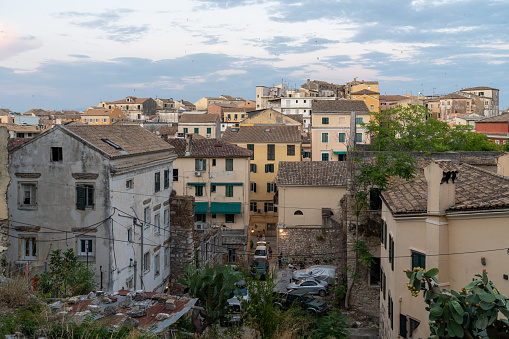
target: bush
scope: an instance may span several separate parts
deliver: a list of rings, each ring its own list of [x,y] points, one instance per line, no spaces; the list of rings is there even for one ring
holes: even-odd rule
[[[14,276],[5,283],[0,284],[0,302],[10,307],[17,307],[27,305],[29,301],[29,287],[25,278],[20,276]]]

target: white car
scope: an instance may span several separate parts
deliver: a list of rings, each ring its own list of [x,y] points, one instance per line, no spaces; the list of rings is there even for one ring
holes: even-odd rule
[[[258,241],[256,244],[257,248],[259,246],[264,246],[266,247],[268,243],[269,242],[263,241]]]
[[[263,259],[268,260],[268,252],[266,246],[257,246],[255,250],[254,257],[254,259]]]

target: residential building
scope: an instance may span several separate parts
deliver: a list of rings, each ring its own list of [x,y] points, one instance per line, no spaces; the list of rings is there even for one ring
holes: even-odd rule
[[[353,100],[364,101],[370,112],[379,112],[379,107],[380,103],[379,100],[380,94],[381,93],[366,89],[362,89],[362,90],[350,93],[351,100]]]
[[[220,117],[216,114],[211,114],[189,113],[185,113],[180,116],[178,127],[178,135],[184,136],[190,133],[199,134],[207,138],[216,138],[220,137],[221,124]]]
[[[19,125],[12,123],[0,123],[0,126],[6,127],[8,130],[9,134],[9,138],[32,138],[36,136],[42,132],[38,129],[38,126],[31,126]]]
[[[508,142],[509,136],[509,113],[497,116],[480,120],[475,123],[475,132],[484,134],[491,140],[492,140],[497,144],[504,144]]]
[[[86,112],[81,115],[80,121],[85,124],[92,125],[108,125],[114,122],[119,121],[123,121],[127,119],[127,117],[119,108],[113,107],[112,109],[100,108],[89,108]]]
[[[267,109],[263,110],[259,110],[251,113],[247,118],[240,122],[240,126],[273,126],[277,125],[292,126],[297,126],[299,130],[302,130],[302,122],[297,121],[293,119],[289,116],[281,113],[272,109]]]
[[[316,93],[316,95],[311,95],[309,96],[324,97],[328,97],[345,98],[345,85],[340,85],[316,80],[310,81],[310,79],[307,79],[306,83],[301,85],[301,88],[309,90],[311,92]]]
[[[98,289],[109,291],[116,291],[123,288],[151,291],[162,291],[169,275],[169,198],[172,191],[172,164],[176,157],[170,145],[142,127],[127,125],[114,125],[92,126],[80,125],[68,126],[59,125],[14,148],[9,154],[11,183],[7,193],[11,222],[10,229],[11,243],[7,253],[7,263],[11,270],[23,268],[28,262],[32,276],[44,272],[52,251],[73,249],[80,260],[93,267],[97,275]]]
[[[145,120],[149,117],[155,115],[157,108],[157,104],[155,100],[151,98],[138,98],[133,96],[129,96],[124,99],[111,102],[100,102],[99,107],[110,109],[117,107],[131,120]]]
[[[188,101],[182,100],[178,101],[176,101],[174,102],[176,110],[178,111],[182,113],[182,112],[195,111],[197,110],[195,105]]]
[[[368,90],[376,92],[380,92],[379,91],[378,85],[379,87],[378,81],[358,81],[355,77],[353,82],[348,82],[345,88],[345,98],[350,99],[350,95],[353,93],[363,90]]]
[[[432,161],[424,170],[424,176],[390,188],[382,193],[381,263],[382,273],[382,284],[380,292],[380,337],[385,338],[395,338],[399,337],[424,338],[430,336],[428,321],[429,314],[424,298],[412,296],[406,285],[408,278],[404,270],[420,267],[428,270],[435,267],[439,269],[438,279],[440,288],[459,291],[485,269],[489,272],[489,277],[503,294],[507,294],[507,273],[505,267],[509,217],[509,180],[499,175],[465,164],[459,164],[448,161]]]
[[[280,161],[301,161],[301,134],[297,126],[241,126],[237,128],[228,128],[223,135],[222,140],[250,150],[255,153],[251,156],[250,171],[250,228],[252,233],[265,231],[267,235],[275,236],[276,226],[278,221],[277,204],[274,198],[277,191],[276,176]]]
[[[172,123],[177,123],[180,113],[177,111],[175,103],[172,98],[168,99],[156,98],[155,100],[157,105],[157,109],[156,113],[159,118],[159,122]]]
[[[327,162],[317,161],[295,162],[285,162],[281,161],[279,166],[276,183],[278,187],[278,225],[286,227],[320,227],[330,221],[331,215],[339,215],[340,209],[340,201],[346,192],[347,170],[347,162]]]
[[[260,86],[256,86],[256,110],[261,110],[269,108],[269,99],[279,98],[286,93],[286,88],[283,84],[276,86],[272,87]]]
[[[485,86],[476,87],[468,88],[460,90],[461,94],[471,95],[476,96],[482,99],[484,110],[484,116],[488,117],[492,117],[498,115],[499,115],[499,89],[497,89]]]
[[[351,134],[351,125],[355,126],[355,144],[370,144],[370,136],[366,133],[366,129],[360,124],[370,122],[370,112],[364,101],[350,100],[340,99],[342,100],[319,100],[313,101],[312,111],[313,110],[311,130],[312,161],[346,161],[347,147]],[[355,115],[355,125],[351,124],[351,117]]]
[[[222,95],[219,97],[204,97],[194,103],[196,110],[198,110],[202,111],[207,110],[207,107],[212,104],[233,104],[237,105],[245,101],[243,98],[237,98],[227,95]]]
[[[450,123],[452,123],[456,117],[461,116],[475,115],[480,116],[484,116],[484,104],[482,99],[473,95],[468,96],[463,93],[459,92],[457,93],[453,93],[439,97],[440,102],[439,106],[440,110],[440,114],[441,120]]]
[[[157,98],[156,97],[155,102],[156,100],[157,110],[165,110],[163,111],[169,110],[173,110],[175,109],[174,102],[172,98],[166,99],[161,98]]]

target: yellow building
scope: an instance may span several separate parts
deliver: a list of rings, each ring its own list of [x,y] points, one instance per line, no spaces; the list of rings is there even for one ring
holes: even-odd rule
[[[240,123],[240,126],[270,126],[274,125],[297,126],[302,131],[302,123],[297,121],[286,115],[272,109],[266,109],[259,111],[253,113],[247,118]]]
[[[250,170],[250,230],[256,235],[265,231],[267,236],[275,236],[278,214],[277,205],[275,198],[277,187],[275,181],[280,161],[301,161],[301,133],[297,126],[242,126],[238,128],[228,128],[223,135],[223,140],[254,151],[251,159]]]
[[[380,306],[381,313],[380,324],[380,334],[382,338],[425,338],[430,336],[425,300],[420,296],[416,298],[412,296],[406,285],[409,280],[403,270],[418,267],[428,269],[435,267],[439,269],[438,279],[442,288],[458,291],[472,281],[475,275],[486,269],[490,278],[503,294],[508,295],[507,272],[507,245],[509,217],[509,179],[466,164],[455,164],[450,161],[434,161],[424,169],[425,176],[403,184],[392,187],[382,193],[381,279]]]
[[[186,113],[181,115],[178,125],[178,134],[184,136],[191,133],[198,134],[206,138],[220,138],[221,123],[219,114],[197,113]]]
[[[379,112],[379,101],[380,93],[378,92],[373,91],[365,89],[355,92],[351,93],[351,100],[353,100],[364,101],[370,112]]]
[[[81,122],[85,124],[92,125],[109,125],[116,121],[121,121],[126,120],[127,116],[118,108],[114,107],[110,109],[102,108],[96,108],[90,107],[86,112],[81,115]]]
[[[346,98],[349,99],[351,94],[362,90],[368,90],[376,92],[379,92],[379,86],[378,81],[363,81],[365,80],[359,81],[355,79],[351,82],[347,83],[345,90]]]
[[[361,123],[366,123],[370,121],[370,113],[366,105],[363,101],[349,100],[342,99],[340,100],[319,100],[313,101],[312,111],[311,142],[311,160],[316,161],[345,161],[348,148],[348,144],[351,135],[350,130],[350,126],[351,112],[355,113],[356,126],[355,139],[356,144],[370,144],[370,137]]]

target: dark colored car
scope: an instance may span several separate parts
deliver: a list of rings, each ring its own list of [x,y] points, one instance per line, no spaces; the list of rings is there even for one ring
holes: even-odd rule
[[[255,259],[251,265],[251,275],[254,277],[258,277],[262,280],[265,280],[266,274],[268,274],[269,270],[269,262],[265,259]]]
[[[283,310],[287,310],[293,306],[295,306],[307,311],[315,314],[320,315],[327,313],[330,309],[328,303],[323,300],[315,298],[308,294],[300,291],[292,290],[285,293],[279,292],[274,292],[274,304]]]

